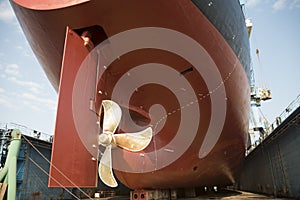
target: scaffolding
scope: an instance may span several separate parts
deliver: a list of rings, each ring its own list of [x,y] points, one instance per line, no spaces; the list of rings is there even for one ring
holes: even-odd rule
[[[8,150],[5,163],[3,167],[0,171],[0,182],[3,184],[8,186],[7,189],[7,200],[15,200],[17,196],[17,160],[21,143],[21,132],[18,130],[13,130],[10,134],[11,138],[9,141]],[[3,194],[5,194],[6,186],[2,188],[1,194]],[[1,197],[3,198],[5,196],[4,195]]]

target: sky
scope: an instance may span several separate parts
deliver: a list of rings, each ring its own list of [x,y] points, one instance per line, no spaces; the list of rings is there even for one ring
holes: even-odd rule
[[[0,83],[0,127],[4,123],[16,123],[48,134],[52,134],[54,129],[55,118],[57,102],[57,94],[47,79],[45,74],[36,59],[17,21],[8,1],[9,0],[0,0]]]
[[[250,40],[252,60],[255,72],[256,84],[262,87],[271,88],[273,99],[267,102],[263,102],[261,109],[267,119],[272,122],[300,93],[300,0],[247,0],[245,10],[246,17],[251,19],[254,25]],[[0,106],[0,126],[6,123],[15,123],[49,134],[53,134],[55,124],[55,120],[57,101],[57,94],[51,85],[33,53],[17,21],[8,1],[9,0],[0,0]],[[259,49],[259,60],[255,53],[255,49]]]
[[[248,0],[246,3],[246,8],[245,13],[247,18],[250,18],[253,24],[252,34],[250,40],[252,63],[254,68],[256,85],[265,88],[271,89],[273,99],[262,103],[261,110],[270,123],[274,122],[276,117],[280,115],[285,109],[300,93],[300,25],[299,21],[300,17],[300,0]],[[259,49],[259,59],[256,53],[256,49]]]

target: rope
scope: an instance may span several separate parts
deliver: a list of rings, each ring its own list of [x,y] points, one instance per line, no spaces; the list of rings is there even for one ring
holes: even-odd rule
[[[41,188],[41,191],[45,191],[46,194],[48,189],[49,189],[46,182],[42,180],[35,170],[31,170],[30,173],[33,173],[33,176],[31,176],[35,178],[33,180],[40,183],[41,186],[43,186],[43,188]],[[28,155],[25,156],[28,158]],[[23,163],[25,163],[24,161]]]
[[[80,200],[80,199],[66,188],[54,178],[46,171],[40,166],[31,158],[27,155],[26,156],[27,158],[44,173],[52,179],[57,183],[72,196],[77,199]]]
[[[38,153],[39,153],[41,157],[45,159],[50,165],[51,166],[55,168],[58,172],[72,184],[81,192],[87,197],[90,199],[94,199],[92,198],[85,192],[80,188],[71,180],[62,172],[54,165],[36,148],[24,135],[23,137],[29,145],[30,144],[37,152]]]
[[[269,83],[265,77],[265,74],[263,65],[260,58],[260,53],[259,49],[256,49],[256,53],[258,61],[258,63],[260,70],[259,76],[262,86],[263,89],[268,88],[269,84]]]
[[[264,122],[263,122],[265,126],[265,128],[268,128],[269,126],[269,122],[267,118],[266,118],[264,114],[260,108],[258,108],[259,111],[263,118]]]

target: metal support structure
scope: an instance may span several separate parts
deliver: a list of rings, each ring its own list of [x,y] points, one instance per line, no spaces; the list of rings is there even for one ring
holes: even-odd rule
[[[260,109],[261,103],[261,101],[266,101],[272,99],[271,92],[271,90],[267,88],[261,88],[256,86],[256,83],[254,73],[254,68],[252,63],[251,61],[250,68],[250,85],[251,95],[250,93],[251,103],[250,121],[249,128],[249,136],[251,145],[246,149],[250,150],[256,147],[266,136],[269,132],[268,127],[269,129],[269,123],[267,119],[266,119]],[[250,19],[246,19],[245,21],[248,32],[248,36],[250,40],[250,38],[253,25]],[[257,49],[256,49],[257,58],[258,58],[260,64],[259,54],[259,50]]]
[[[130,192],[130,200],[176,200],[177,198],[177,194],[176,190],[162,189],[157,189],[155,190],[135,190]]]
[[[7,200],[15,200],[16,198],[16,194],[17,188],[16,190],[17,185],[16,183],[17,163],[17,159],[19,152],[19,151],[21,144],[21,133],[19,130],[15,129],[16,130],[13,130],[11,134],[12,138],[10,143],[8,147],[8,153],[4,167],[0,172],[0,182],[8,183]]]

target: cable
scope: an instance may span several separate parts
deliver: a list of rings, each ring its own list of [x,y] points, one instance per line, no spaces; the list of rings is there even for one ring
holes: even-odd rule
[[[26,137],[27,136],[23,136],[23,137],[27,142],[29,144],[41,155],[41,157],[45,159],[50,165],[51,166],[52,166],[65,178],[71,183],[81,192],[87,197],[90,199],[94,199],[92,198],[85,192],[80,188],[74,184],[75,183],[71,180],[63,173],[54,165],[36,148]]]
[[[41,155],[41,157],[45,159],[50,165],[51,166],[52,166],[65,178],[71,183],[81,192],[87,197],[90,199],[92,199],[89,195],[80,188],[74,184],[75,183],[71,180],[63,173],[54,165],[36,148],[24,135],[23,137],[27,142],[29,144]]]
[[[71,192],[60,183],[54,178],[48,174],[48,172],[46,171],[41,167],[31,158],[27,155],[25,156],[34,164],[44,173],[50,178],[52,179],[57,183],[72,196],[77,199],[80,200],[80,198],[79,198]]]

